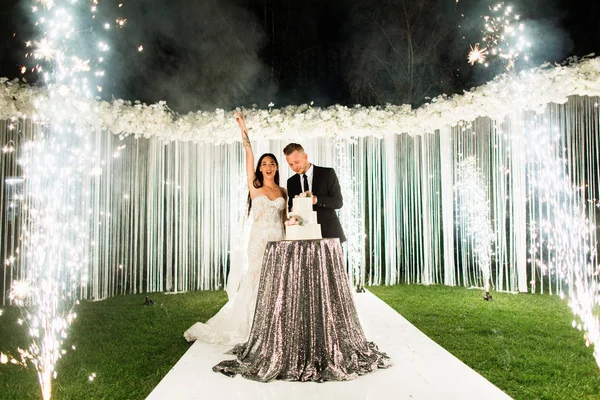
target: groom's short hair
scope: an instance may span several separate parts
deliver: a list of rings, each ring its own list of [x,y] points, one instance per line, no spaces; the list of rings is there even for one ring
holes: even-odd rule
[[[291,143],[287,145],[283,150],[285,156],[289,156],[291,154],[295,151],[297,151],[300,153],[304,153],[304,149],[303,148],[300,144],[295,143]]]

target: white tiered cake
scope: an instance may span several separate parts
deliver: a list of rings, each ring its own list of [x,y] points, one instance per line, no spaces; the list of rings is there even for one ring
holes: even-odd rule
[[[317,222],[317,214],[315,210],[313,212],[312,197],[297,197],[293,199],[293,211],[288,216],[298,216],[302,218],[303,224],[301,225],[294,225],[286,226],[286,240],[300,240],[321,239],[321,226]]]

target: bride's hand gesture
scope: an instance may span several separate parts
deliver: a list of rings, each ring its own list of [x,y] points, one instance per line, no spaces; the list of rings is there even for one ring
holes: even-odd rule
[[[234,111],[236,121],[241,131],[242,138],[242,142],[245,150],[246,156],[246,172],[249,190],[252,191],[254,188],[253,181],[255,177],[254,166],[254,157],[252,149],[250,140],[248,136],[248,130],[246,126],[244,110],[242,109],[241,115],[238,111]]]
[[[241,131],[242,138],[242,142],[244,146],[248,151],[248,148],[251,152],[251,147],[250,140],[248,136],[248,130],[246,126],[244,110],[242,109],[241,115],[238,111],[234,111],[236,121]],[[251,161],[253,162],[253,157]]]
[[[234,111],[236,121],[238,125],[239,126],[243,136],[244,136],[244,133],[247,137],[248,132],[245,121],[245,116],[243,108],[241,114],[237,111]]]

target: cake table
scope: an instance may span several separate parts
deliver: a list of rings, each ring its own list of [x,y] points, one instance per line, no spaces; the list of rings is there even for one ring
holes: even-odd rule
[[[342,251],[339,239],[308,240],[269,242],[265,248],[255,315],[248,341],[232,349],[237,359],[224,361],[213,367],[214,371],[233,376],[240,374],[246,378],[263,382],[268,382],[276,379],[302,381],[349,380],[391,365],[389,358],[377,349],[376,345],[367,341],[358,318],[348,277],[344,268]]]

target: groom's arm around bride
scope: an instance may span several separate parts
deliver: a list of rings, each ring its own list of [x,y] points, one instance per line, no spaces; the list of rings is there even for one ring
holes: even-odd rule
[[[308,161],[308,157],[301,145],[294,143],[290,143],[283,150],[290,168],[296,173],[289,178],[287,182],[288,197],[289,201],[288,208],[291,210],[292,200],[296,195],[309,190],[313,195],[313,208],[317,213],[317,219],[320,224],[323,238],[339,238],[343,243],[346,239],[335,210],[340,209],[343,205],[343,199],[338,179],[334,169],[330,168],[320,167],[312,164]],[[308,183],[308,188],[303,187]]]

